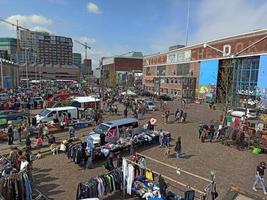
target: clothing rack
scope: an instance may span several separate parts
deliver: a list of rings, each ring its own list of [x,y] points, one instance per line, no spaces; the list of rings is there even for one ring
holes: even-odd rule
[[[153,161],[161,164],[168,167],[179,171],[194,177],[205,181],[209,183],[208,184],[203,190],[206,194],[205,195],[206,197],[207,193],[212,191],[214,187],[212,186],[216,185],[215,179],[215,175],[212,176],[211,179],[208,179],[199,175],[194,174],[190,172],[180,169],[182,168],[175,167],[171,165],[165,163],[157,160],[148,156],[144,155],[140,153],[135,153],[138,155],[145,158],[149,159]]]
[[[198,189],[183,183],[173,179],[165,175],[163,175],[159,172],[156,171],[140,165],[141,164],[139,164],[124,157],[124,159],[128,162],[141,168],[147,170],[151,171],[153,173],[159,175],[157,176],[162,175],[160,176],[179,185],[195,191],[199,193],[203,196],[207,195],[206,194],[206,192],[204,192]],[[124,182],[124,186],[123,195],[125,199],[125,184]]]
[[[207,183],[212,183],[213,181],[207,178],[197,175],[187,171],[180,169],[182,168],[175,167],[171,165],[165,163],[150,157],[139,153],[135,153],[140,156],[151,160],[155,162],[159,163],[175,170],[179,170],[179,171],[192,176],[196,178],[198,178],[202,180],[209,182]]]
[[[118,172],[122,174],[122,169],[120,168],[114,168],[114,169],[104,174],[99,175],[95,177],[90,178],[88,181],[84,181],[79,183],[78,186],[79,189],[79,185],[82,183],[85,183],[91,181],[89,180],[100,178],[102,176],[110,175],[116,172]],[[76,200],[78,197],[79,196],[76,196]],[[93,197],[88,197],[91,198],[95,198]],[[119,190],[114,190],[117,191]]]

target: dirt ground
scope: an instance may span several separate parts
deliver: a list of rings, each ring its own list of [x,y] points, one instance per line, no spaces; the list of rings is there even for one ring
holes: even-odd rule
[[[162,124],[161,113],[158,111],[147,114],[144,122],[153,116],[158,119],[156,130],[162,128],[172,133],[172,140],[171,144],[174,145],[175,141],[178,136],[182,136],[182,146],[183,158],[177,160],[174,155],[174,147],[172,147],[170,159],[164,155],[164,150],[156,145],[139,149],[136,151],[161,161],[207,178],[209,178],[211,169],[216,172],[216,176],[217,190],[219,194],[218,199],[222,199],[232,185],[245,191],[263,196],[261,189],[256,194],[251,189],[254,178],[256,165],[261,161],[266,161],[266,154],[254,155],[248,151],[240,151],[234,148],[228,147],[218,143],[201,143],[198,138],[197,128],[200,121],[207,122],[218,119],[220,112],[208,110],[207,105],[197,105],[193,104],[186,109],[188,113],[188,121],[184,124],[170,122],[169,124]],[[89,180],[90,178],[106,172],[103,166],[103,161],[96,162],[93,169],[85,169],[71,162],[67,159],[65,154],[53,156],[51,155],[34,162],[34,183],[37,188],[51,199],[62,199],[71,200],[75,199],[77,186],[79,182]],[[174,179],[201,190],[207,185],[205,181],[201,181],[184,174],[178,175],[175,170],[148,160],[147,159],[148,167]],[[187,189],[174,183],[167,181],[170,185],[170,189],[181,194]],[[122,199],[122,193],[119,192],[111,196],[105,198],[110,200]],[[178,102],[171,102],[169,105],[171,112],[175,112]],[[172,115],[171,121],[174,119]]]

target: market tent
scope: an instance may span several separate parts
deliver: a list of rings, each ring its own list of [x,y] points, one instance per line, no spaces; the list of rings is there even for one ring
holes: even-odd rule
[[[127,90],[127,95],[132,96],[136,96],[137,94],[131,91],[132,90]],[[126,95],[126,91],[121,93],[122,95]]]
[[[93,96],[84,96],[80,97],[77,97],[72,100],[74,101],[78,101],[79,103],[83,103],[96,102],[100,101],[100,99],[92,97]]]

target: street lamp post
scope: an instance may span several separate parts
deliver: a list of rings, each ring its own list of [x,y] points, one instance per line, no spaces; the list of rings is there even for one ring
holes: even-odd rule
[[[28,70],[28,48],[25,48],[25,60],[26,74],[27,88],[29,88],[29,83]]]
[[[0,57],[1,71],[1,86],[3,90],[4,88],[4,82],[3,77],[4,79],[3,70],[3,62],[1,58]]]

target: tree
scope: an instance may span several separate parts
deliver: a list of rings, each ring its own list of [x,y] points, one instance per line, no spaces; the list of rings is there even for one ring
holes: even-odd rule
[[[233,64],[231,60],[223,60],[222,63],[221,67],[219,68],[218,77],[218,82],[217,89],[218,97],[217,102],[222,103],[224,110],[224,115],[226,115],[227,111],[228,111],[231,104],[232,103],[230,103],[233,97],[233,73],[232,64]]]
[[[114,71],[110,71],[108,75],[108,79],[107,83],[109,87],[113,88],[116,87],[117,77],[116,76],[116,72]]]

